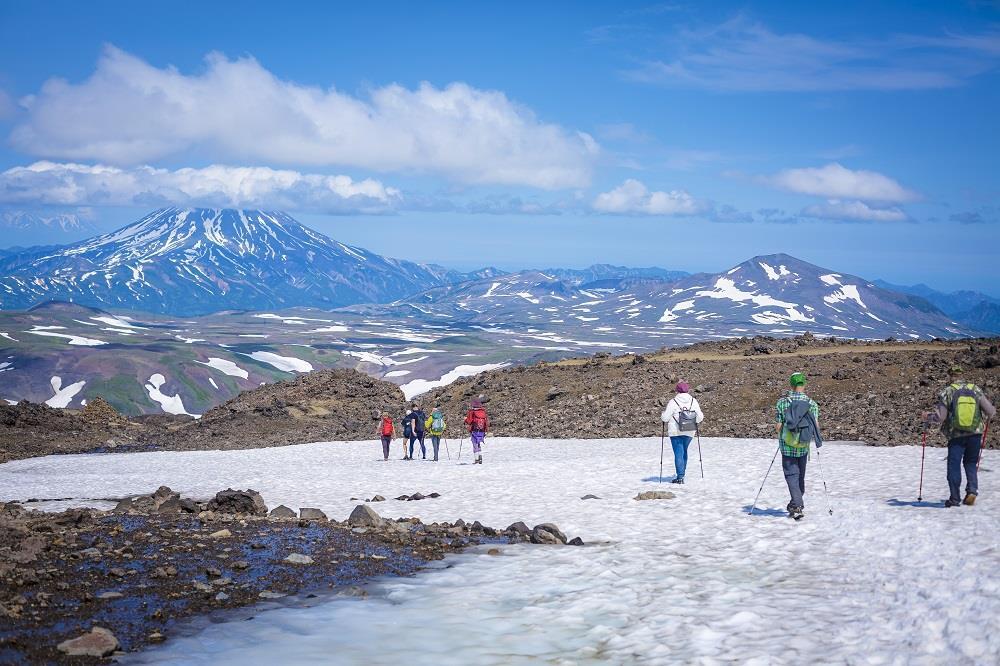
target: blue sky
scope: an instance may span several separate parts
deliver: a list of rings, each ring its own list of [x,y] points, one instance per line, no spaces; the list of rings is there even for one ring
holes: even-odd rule
[[[236,4],[4,2],[0,15],[0,212],[29,211],[43,218],[75,213],[100,230],[124,224],[163,204],[283,208],[335,238],[390,255],[460,267],[580,266],[601,262],[715,271],[759,253],[786,252],[833,269],[893,281],[1000,293],[997,249],[1000,238],[1000,131],[1000,7],[992,2],[678,3],[433,3],[373,3],[349,10],[326,3],[288,7]],[[64,242],[73,236],[45,228],[5,233],[5,243]]]

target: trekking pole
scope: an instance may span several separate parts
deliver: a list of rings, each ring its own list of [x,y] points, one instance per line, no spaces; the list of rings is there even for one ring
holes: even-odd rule
[[[821,480],[824,488],[824,492],[827,502],[829,515],[833,515],[833,511],[826,482],[818,446],[815,449]]]
[[[983,452],[986,447],[987,443],[987,438],[989,431],[990,420],[987,420],[985,424],[984,431],[981,441],[979,453],[977,461],[977,472],[979,471],[979,467],[981,463],[982,457]]]
[[[461,458],[462,447],[464,444],[464,434],[463,437],[460,443],[460,447],[458,455],[458,460],[462,459]]]
[[[445,441],[446,448],[446,452],[449,460],[450,460],[450,452],[447,438],[443,441]]]
[[[705,478],[702,458],[702,453],[700,443],[700,429],[696,428],[696,434],[699,456],[699,462],[701,473],[701,478],[703,479]]]
[[[920,471],[920,478],[918,492],[918,502],[922,500],[922,483],[924,472],[924,466],[925,454],[927,439],[927,428],[925,427],[923,431],[922,440],[921,466]]]
[[[781,448],[780,441],[774,455],[762,482],[748,515],[752,516],[758,500],[774,463]]]
[[[661,429],[661,449],[660,466],[660,470],[658,479],[659,483],[662,483],[663,469],[664,450],[665,442],[665,423],[663,423]]]

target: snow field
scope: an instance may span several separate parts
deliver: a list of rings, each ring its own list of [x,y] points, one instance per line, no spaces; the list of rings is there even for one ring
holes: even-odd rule
[[[256,614],[254,621],[213,624],[136,657],[138,663],[234,664],[324,662],[336,653],[338,664],[682,663],[992,664],[1000,650],[1000,513],[994,468],[1000,456],[989,450],[982,464],[980,502],[974,507],[940,508],[946,491],[943,449],[927,449],[923,504],[916,503],[920,447],[877,448],[830,443],[820,451],[834,515],[828,515],[816,457],[810,461],[805,520],[796,524],[783,515],[787,494],[778,464],[771,472],[754,518],[746,514],[776,447],[771,440],[703,439],[706,480],[699,479],[697,448],[693,443],[685,487],[658,482],[660,439],[533,440],[487,439],[483,466],[401,461],[397,439],[389,462],[381,462],[378,443],[322,443],[258,450],[56,456],[0,464],[0,500],[33,497],[114,497],[167,485],[189,496],[205,497],[226,486],[256,488],[270,505],[315,506],[342,520],[358,502],[349,498],[437,491],[440,499],[372,504],[386,517],[417,515],[429,522],[462,518],[501,528],[514,521],[554,522],[569,536],[582,536],[588,547],[502,546],[502,556],[487,556],[484,549],[451,558],[410,579],[384,579],[371,586],[369,599],[335,598],[311,608],[287,608]],[[634,501],[637,492],[650,489],[674,490],[673,500]],[[672,475],[672,456],[667,445],[663,476]],[[448,440],[453,459],[458,451],[458,440]]]

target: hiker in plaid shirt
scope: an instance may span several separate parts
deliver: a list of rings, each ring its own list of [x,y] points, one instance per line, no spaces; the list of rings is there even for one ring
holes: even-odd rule
[[[779,399],[776,405],[777,423],[776,428],[779,438],[782,460],[782,469],[791,497],[787,510],[792,517],[797,519],[803,516],[806,467],[810,448],[809,443],[814,440],[817,446],[823,446],[818,426],[819,410],[817,403],[805,394],[806,377],[802,372],[795,372],[790,378],[791,389],[786,396]]]

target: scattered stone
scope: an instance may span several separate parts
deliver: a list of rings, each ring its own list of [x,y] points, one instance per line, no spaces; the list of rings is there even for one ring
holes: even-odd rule
[[[584,500],[597,500],[601,499],[601,498],[595,495],[591,494],[588,494],[583,496],[579,499]]]
[[[675,498],[675,493],[668,491],[645,491],[639,493],[633,500],[647,500],[670,499]]]
[[[315,508],[300,508],[299,513],[299,518],[305,520],[320,520],[324,521],[329,520],[323,511]]]
[[[207,506],[207,510],[224,514],[265,516],[268,512],[267,507],[259,493],[251,489],[245,491],[228,489],[217,493]]]
[[[294,564],[302,564],[304,565],[311,564],[314,562],[313,558],[307,555],[296,553],[292,553],[284,558],[284,561]]]
[[[209,585],[200,581],[196,581],[193,583],[193,587],[198,590],[204,592],[209,592],[213,591],[213,587]]]
[[[362,504],[356,506],[348,518],[348,524],[353,527],[378,527],[384,522],[380,515],[368,506]]]
[[[210,578],[217,578],[221,577],[222,573],[220,569],[211,567],[205,569],[206,576]]]
[[[502,554],[502,551],[498,548],[491,548],[487,551],[487,555],[493,556],[497,556]]]
[[[567,543],[569,544],[567,545],[576,546],[581,546],[585,545],[583,541],[580,537],[575,537]]]
[[[275,592],[268,590],[264,590],[259,593],[257,597],[264,599],[278,599],[287,596],[286,594],[282,593]]]
[[[211,584],[215,586],[226,586],[232,584],[232,579],[227,577],[223,577],[225,578],[220,578],[213,580]]]
[[[119,592],[113,591],[109,591],[100,594],[95,598],[104,600],[122,598],[123,594]]]
[[[229,599],[229,595],[224,592],[219,592],[215,597],[216,602],[217,601],[225,601]]]
[[[158,643],[162,642],[166,640],[166,636],[159,631],[155,631],[150,633],[147,638],[150,642],[154,643]]]
[[[109,656],[119,648],[119,642],[112,632],[102,627],[93,627],[90,632],[79,637],[62,642],[57,645],[57,649],[68,656],[81,656],[101,658]]]
[[[217,531],[210,534],[209,537],[215,539],[228,538],[232,536],[232,532],[228,529],[222,529]]]
[[[518,521],[508,526],[505,531],[509,533],[513,533],[522,536],[526,536],[530,534],[531,530],[523,521]]]
[[[279,505],[270,511],[269,517],[274,518],[296,518],[297,516],[296,512],[292,509],[284,505]]]
[[[380,495],[375,494],[372,498],[371,498],[365,501],[370,502],[381,502],[386,501],[386,498]]]
[[[85,557],[92,559],[101,559],[102,555],[101,551],[95,547],[92,547],[79,551],[78,552],[80,556]]]
[[[243,560],[233,562],[232,568],[238,570],[245,570],[249,568],[249,563]]]
[[[543,532],[550,534],[556,538],[559,543],[565,544],[567,541],[566,535],[555,525],[551,523],[546,523],[535,526],[532,532],[533,537]]]

